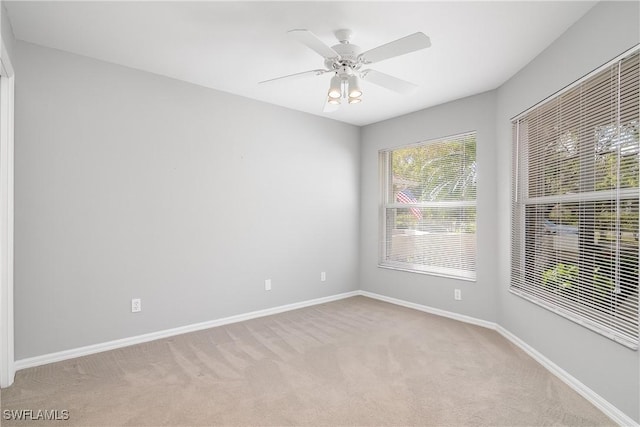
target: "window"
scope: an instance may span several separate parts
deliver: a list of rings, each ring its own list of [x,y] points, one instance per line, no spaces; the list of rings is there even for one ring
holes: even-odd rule
[[[380,152],[381,179],[381,231],[380,266],[471,280],[475,280],[476,255],[476,133],[466,133],[431,141]]]
[[[640,102],[638,49],[633,53],[619,58],[514,119],[513,124],[514,145],[513,154],[511,291],[517,294],[632,348],[638,347],[639,171],[639,134]]]

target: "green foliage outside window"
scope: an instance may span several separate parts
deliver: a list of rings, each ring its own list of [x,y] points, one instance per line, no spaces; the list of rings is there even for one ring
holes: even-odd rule
[[[476,194],[476,148],[475,135],[471,135],[463,141],[444,141],[434,144],[422,145],[393,150],[392,169],[393,176],[405,186],[409,187],[418,201],[450,201],[475,200]],[[460,168],[452,167],[452,165],[464,165]]]

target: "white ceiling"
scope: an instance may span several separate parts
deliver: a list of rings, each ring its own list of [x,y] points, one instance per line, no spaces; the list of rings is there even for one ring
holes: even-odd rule
[[[327,1],[307,2],[172,2],[10,1],[5,3],[16,39],[99,59],[357,125],[365,125],[498,87],[549,45],[593,6],[594,2],[555,1],[551,2],[331,2]],[[353,29],[352,43],[366,50],[421,30],[431,38],[433,47],[375,64],[372,68],[421,85],[411,95],[401,95],[363,82],[363,103],[343,106],[336,112],[322,113],[331,75],[314,76],[293,81],[280,81],[258,86],[259,81],[279,76],[323,67],[323,59],[314,52],[285,35],[289,29],[310,29],[329,46],[337,43],[332,31],[343,28]]]

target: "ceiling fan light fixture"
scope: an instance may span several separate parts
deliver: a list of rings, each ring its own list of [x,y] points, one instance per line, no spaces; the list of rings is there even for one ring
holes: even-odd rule
[[[342,95],[341,80],[339,76],[335,75],[331,78],[330,87],[328,93],[328,97],[332,99],[339,99]]]
[[[340,44],[331,47],[307,29],[293,29],[288,34],[324,58],[324,68],[306,71],[262,81],[260,84],[312,75],[318,76],[326,73],[332,76],[323,108],[324,112],[335,111],[343,98],[350,104],[361,103],[363,92],[360,87],[360,79],[365,79],[369,82],[389,90],[402,94],[407,94],[418,86],[414,84],[375,70],[369,69],[361,70],[362,66],[375,63],[430,47],[431,45],[429,37],[422,33],[418,32],[368,50],[364,52],[357,46],[350,43],[352,31],[346,30],[338,30],[335,34]]]
[[[349,98],[358,98],[362,95],[362,91],[359,86],[358,78],[354,75],[348,77],[348,94]]]

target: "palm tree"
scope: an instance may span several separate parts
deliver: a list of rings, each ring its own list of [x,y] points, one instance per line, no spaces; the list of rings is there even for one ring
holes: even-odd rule
[[[411,191],[419,202],[475,200],[476,194],[476,184],[477,172],[475,135],[469,135],[466,139],[451,141],[444,140],[429,144],[397,150],[393,152],[393,166],[394,182],[401,183],[401,182],[410,183]]]

